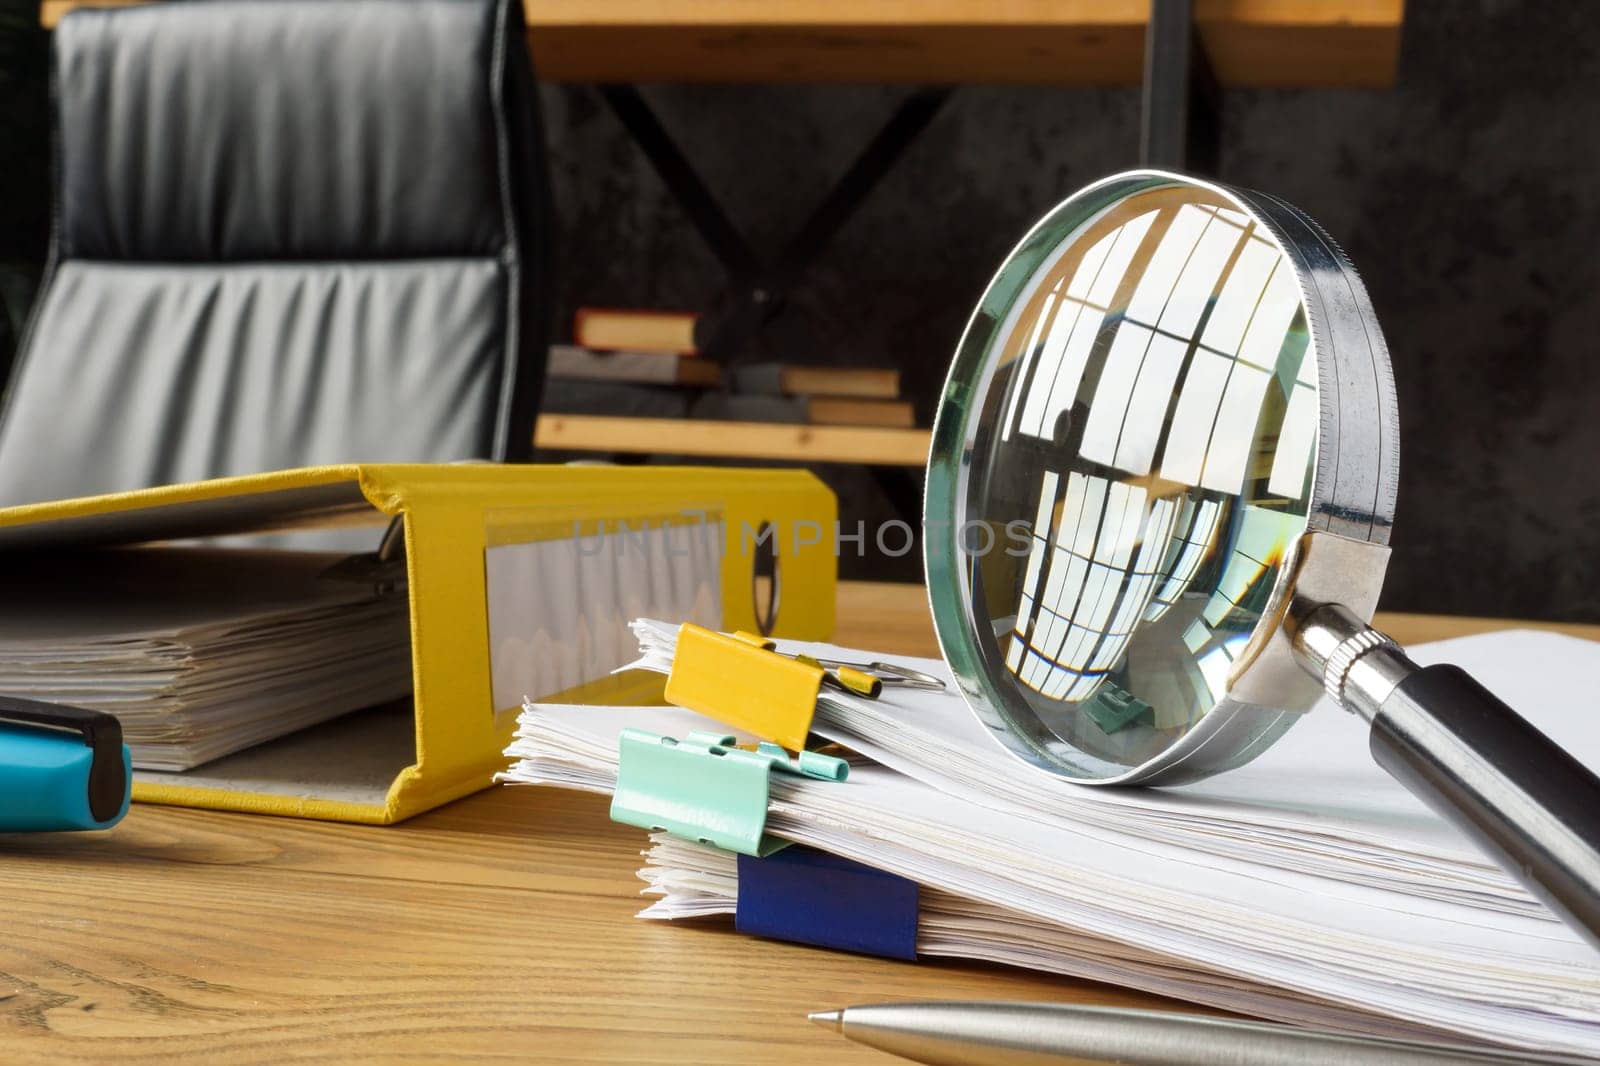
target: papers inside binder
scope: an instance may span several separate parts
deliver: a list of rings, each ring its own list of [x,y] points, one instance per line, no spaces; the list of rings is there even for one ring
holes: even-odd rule
[[[116,713],[138,769],[173,771],[188,769],[361,709],[405,698],[412,691],[408,611],[404,591],[327,575],[342,556],[320,552],[225,549],[186,546],[142,548],[27,557],[9,561],[3,579],[7,594],[0,610],[0,692]]]
[[[592,516],[600,507],[592,503],[581,519],[566,518],[558,508],[497,511],[491,518],[485,564],[493,700],[497,711],[516,713],[524,699],[578,694],[575,702],[614,702],[595,685],[635,659],[638,644],[629,623],[642,614],[688,620],[710,628],[721,628],[723,596],[721,569],[727,531],[721,515],[709,507],[642,512],[637,505],[618,507],[613,515]]]

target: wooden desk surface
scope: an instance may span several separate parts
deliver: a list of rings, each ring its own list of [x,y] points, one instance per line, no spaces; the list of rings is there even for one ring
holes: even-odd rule
[[[525,4],[534,61],[541,77],[554,81],[859,82],[1133,85],[1140,83],[1149,0],[738,0],[539,0]],[[1388,87],[1395,77],[1405,0],[1195,0],[1196,28],[1221,85]],[[125,5],[143,0],[43,0],[40,19],[48,27],[76,7]]]
[[[0,1057],[7,1062],[236,1062],[507,1059],[522,1062],[790,1062],[807,1055],[882,1065],[895,1061],[847,1043],[804,1022],[803,1011],[881,999],[977,996],[1159,1006],[1158,999],[1095,984],[970,965],[897,963],[749,939],[723,929],[637,922],[639,831],[608,823],[603,800],[549,789],[503,788],[478,795],[394,828],[373,828],[142,806],[108,834],[0,835]],[[921,588],[857,583],[841,589],[838,640],[907,653],[936,654]],[[1400,640],[1417,641],[1504,627],[1493,621],[1388,615],[1380,622]],[[1549,627],[1600,640],[1600,626]]]

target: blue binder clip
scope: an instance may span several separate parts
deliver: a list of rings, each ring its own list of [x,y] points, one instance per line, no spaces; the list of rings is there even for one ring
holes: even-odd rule
[[[793,762],[783,747],[765,742],[753,751],[735,747],[735,737],[695,730],[682,741],[631,727],[620,734],[618,779],[610,811],[612,820],[749,855],[768,855],[788,843],[765,834],[771,773],[776,772],[842,782],[849,772],[844,759],[805,750]]]
[[[123,818],[129,809],[132,772],[130,752],[123,742],[120,722],[111,714],[17,698],[0,697],[0,832],[66,831],[110,828]]]
[[[916,882],[849,860],[800,845],[763,858],[739,855],[736,928],[748,934],[915,962],[919,909],[919,888]]]

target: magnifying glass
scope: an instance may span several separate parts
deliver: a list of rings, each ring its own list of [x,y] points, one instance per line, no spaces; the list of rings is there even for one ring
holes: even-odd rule
[[[1467,831],[1574,927],[1600,946],[1600,781],[1457,667],[1418,667],[1387,637],[1369,627],[1385,570],[1398,481],[1399,425],[1388,352],[1362,283],[1343,253],[1309,217],[1274,197],[1161,172],[1136,170],[1099,181],[1057,206],[1020,241],[990,283],[957,348],[935,427],[927,480],[925,548],[930,597],[941,647],[972,710],[1008,749],[1034,765],[1089,785],[1181,784],[1241,765],[1262,752],[1314,704],[1320,690],[1370,724],[1370,751],[1387,771]]]

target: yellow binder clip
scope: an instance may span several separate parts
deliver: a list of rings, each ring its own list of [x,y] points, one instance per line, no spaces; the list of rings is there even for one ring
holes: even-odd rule
[[[804,749],[815,712],[818,695],[823,685],[870,700],[879,697],[885,683],[925,688],[944,688],[939,678],[886,664],[854,664],[779,654],[773,641],[743,632],[726,635],[689,623],[681,625],[665,693],[667,701],[797,751]]]
[[[797,751],[804,749],[824,675],[823,667],[783,656],[759,644],[686,623],[680,628],[672,668],[664,691],[667,701]]]

